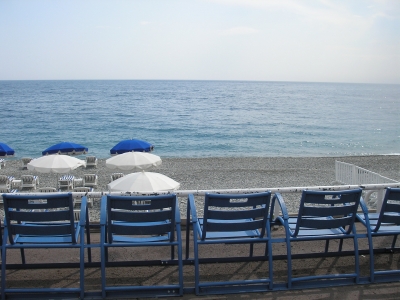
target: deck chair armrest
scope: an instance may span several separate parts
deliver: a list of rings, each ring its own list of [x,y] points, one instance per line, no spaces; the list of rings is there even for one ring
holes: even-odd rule
[[[83,196],[81,200],[81,204],[80,221],[80,226],[86,226],[86,222],[89,220],[86,220],[87,210],[88,210],[87,201],[87,197],[85,196]]]
[[[272,199],[271,215],[272,214],[275,206],[277,201],[282,213],[282,218],[285,220],[289,219],[289,216],[287,208],[282,196],[280,193],[275,193]]]
[[[197,213],[195,204],[194,195],[193,194],[189,194],[188,197],[188,205],[187,210],[188,208],[188,215],[187,213],[188,218],[188,222],[191,214],[191,216],[192,223],[197,223]]]
[[[100,215],[100,224],[101,226],[105,226],[106,225],[107,217],[107,198],[106,196],[102,196],[101,200]]]
[[[175,222],[176,224],[180,224],[181,222],[180,211],[178,203],[178,200],[176,200],[176,206],[177,208],[175,212]]]
[[[363,216],[364,214],[364,219],[358,214],[356,214],[356,219],[364,225],[365,227],[370,228],[370,223],[368,213],[368,209],[366,204],[363,198],[361,197],[360,201],[360,205],[362,212]]]
[[[6,245],[7,243],[8,236],[9,236],[7,223],[5,219],[4,218],[3,227],[4,225],[2,236],[1,234],[2,241],[2,245]],[[1,229],[1,225],[0,227]]]

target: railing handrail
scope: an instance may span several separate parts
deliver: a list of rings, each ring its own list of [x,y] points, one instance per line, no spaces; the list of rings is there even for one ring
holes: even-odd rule
[[[334,191],[336,190],[355,189],[360,188],[364,190],[375,190],[384,189],[388,187],[396,188],[400,188],[400,182],[393,182],[395,183],[372,184],[359,185],[355,184],[325,186],[311,186],[289,187],[261,188],[235,189],[225,189],[203,190],[186,190],[164,191],[156,191],[158,192],[151,191],[129,192],[111,192],[107,191],[97,192],[71,192],[73,196],[82,196],[86,195],[95,198],[99,198],[104,195],[133,195],[131,196],[140,195],[162,195],[174,193],[179,197],[183,197],[192,194],[196,196],[202,196],[208,193],[221,193],[232,194],[236,193],[240,194],[245,193],[253,193],[269,191],[273,193],[279,192],[280,193],[300,193],[304,190],[330,190]],[[42,195],[45,193],[37,192],[18,192],[12,194],[16,195],[20,194],[23,195]],[[64,193],[66,192],[59,191],[53,193]]]
[[[203,196],[207,193],[225,193],[229,194],[252,193],[270,191],[273,193],[300,193],[304,190],[319,190],[324,191],[328,190],[333,191],[340,190],[355,189],[360,188],[367,192],[364,195],[365,202],[368,202],[369,198],[373,192],[378,191],[377,211],[380,210],[384,189],[388,187],[396,188],[400,188],[400,182],[395,183],[381,184],[353,185],[320,186],[287,187],[273,188],[230,189],[210,190],[184,190],[149,192],[141,191],[143,192],[71,192],[73,197],[86,196],[99,199],[103,196],[108,194],[113,195],[162,195],[174,193],[179,197],[186,197],[190,194],[197,196]],[[13,194],[34,195],[43,195],[44,193],[33,192],[29,193],[17,193],[19,192]],[[62,193],[61,191],[56,193]]]

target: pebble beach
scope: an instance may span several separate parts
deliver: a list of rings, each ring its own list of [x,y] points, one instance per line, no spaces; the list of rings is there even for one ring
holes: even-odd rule
[[[400,155],[378,155],[376,156],[313,157],[226,157],[204,158],[164,158],[160,166],[148,169],[148,171],[164,174],[180,183],[180,190],[199,190],[272,188],[293,187],[324,186],[335,185],[335,160],[353,164],[394,180],[400,181]],[[39,187],[57,187],[57,180],[61,174],[52,174],[34,173],[29,170],[23,170],[21,159],[6,159],[6,166],[0,170],[0,174],[14,177],[18,179],[24,174],[39,175]],[[98,167],[79,168],[69,173],[80,179],[85,174],[98,174],[98,185],[93,191],[100,192],[107,192],[107,185],[110,181],[111,174],[117,171],[128,175],[131,171],[109,170],[105,165],[105,159],[98,159]],[[284,196],[291,213],[296,212],[299,194]],[[99,204],[96,200],[91,210],[91,220],[97,220]],[[186,209],[185,198],[180,199],[182,214]],[[25,189],[19,192],[35,192],[30,189]],[[202,200],[197,197],[196,199],[200,204]]]

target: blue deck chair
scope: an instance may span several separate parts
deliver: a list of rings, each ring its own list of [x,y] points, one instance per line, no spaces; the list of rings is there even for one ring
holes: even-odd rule
[[[269,211],[271,196],[271,192],[263,192],[265,193],[245,194],[205,194],[204,213],[202,218],[198,217],[193,194],[188,196],[188,201],[186,239],[186,259],[189,259],[189,229],[191,223],[193,230],[195,274],[195,292],[197,295],[212,294],[220,294],[267,291],[271,289],[273,281],[272,270],[272,250],[270,242],[270,220]],[[223,281],[206,281],[200,282],[200,263],[205,262],[223,263],[226,257],[214,258],[204,258],[200,259],[200,253],[199,246],[211,244],[250,244],[249,256],[239,257],[232,258],[232,261],[269,261],[268,270],[265,270],[266,277],[259,279],[250,279]],[[253,244],[260,243],[265,245],[265,252],[262,256],[256,257],[253,256]]]
[[[400,278],[400,270],[383,270],[375,271],[374,260],[374,252],[373,237],[384,236],[393,236],[393,239],[390,248],[385,250],[393,252],[396,243],[397,237],[400,233],[400,188],[387,188],[382,204],[381,209],[379,213],[369,213],[366,205],[364,201],[361,202],[361,206],[363,210],[363,214],[358,214],[357,217],[366,228],[367,230],[367,236],[369,244],[370,260],[370,282],[381,282],[398,281]]]
[[[344,284],[353,284],[359,282],[359,262],[358,243],[355,225],[355,220],[361,197],[362,189],[357,189],[353,190],[333,191],[311,191],[307,190],[303,191],[297,217],[290,217],[283,199],[278,192],[273,197],[271,210],[273,210],[277,202],[283,214],[275,219],[276,224],[284,225],[286,237],[283,239],[273,239],[273,242],[285,242],[287,249],[287,288],[308,288],[315,287],[332,286]],[[339,247],[338,251],[342,252],[343,239],[353,239],[354,247],[355,268],[354,273],[344,274],[332,274],[297,277],[292,277],[292,256],[291,245],[293,242],[326,240],[323,256],[332,256],[333,251],[329,251],[329,241],[333,239],[339,239]],[[317,257],[319,253],[311,253],[309,257]]]
[[[81,213],[79,222],[74,222],[73,200],[71,194],[60,194],[54,195],[46,194],[38,196],[3,194],[5,219],[4,224],[4,232],[2,248],[2,264],[1,279],[2,299],[15,296],[16,293],[23,298],[29,294],[35,294],[39,299],[41,294],[49,297],[53,297],[61,295],[69,295],[84,298],[84,236],[85,228],[88,229],[89,225],[86,221],[88,217],[86,198],[82,199]],[[8,251],[14,249],[21,249],[22,268],[29,268],[29,264],[26,261],[24,249],[32,248],[76,248],[80,250],[79,267],[80,265],[80,287],[72,288],[6,288],[6,260]],[[87,229],[87,243],[90,244],[90,233]],[[91,253],[88,248],[89,262]],[[41,267],[46,268],[45,261]]]
[[[144,297],[179,296],[183,294],[183,272],[182,249],[180,214],[177,197],[174,193],[170,195],[154,196],[103,196],[101,202],[101,218],[100,222],[101,230],[101,263],[102,285],[102,297],[115,296],[121,295],[137,297]],[[155,247],[171,247],[171,257],[166,260],[154,261],[156,265],[178,265],[178,280],[177,284],[144,286],[106,286],[106,266],[112,266],[112,262],[108,262],[108,249],[114,247],[146,247],[149,251]],[[151,264],[150,260],[146,262],[138,261],[136,265]],[[130,264],[126,263],[125,266],[135,266],[135,262],[130,262]],[[176,247],[178,256],[176,261],[175,254]]]

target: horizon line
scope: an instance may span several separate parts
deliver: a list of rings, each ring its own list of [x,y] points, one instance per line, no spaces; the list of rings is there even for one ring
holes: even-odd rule
[[[286,83],[313,83],[336,84],[365,84],[388,85],[400,85],[400,83],[387,83],[365,82],[352,82],[330,81],[302,81],[280,80],[256,80],[234,79],[0,79],[0,81],[187,81],[220,82],[263,82]]]

